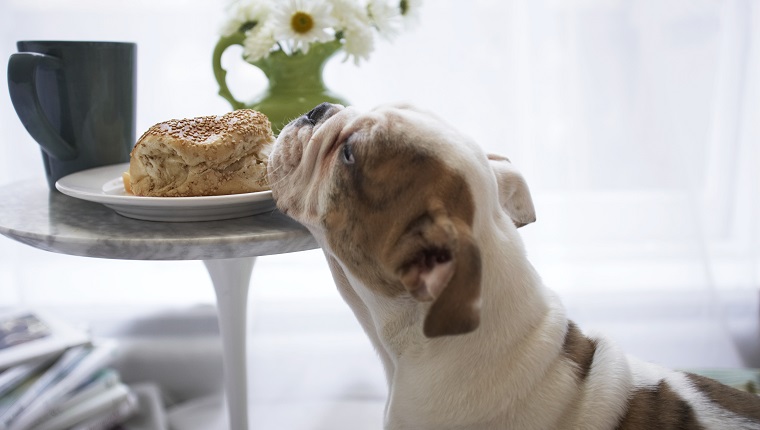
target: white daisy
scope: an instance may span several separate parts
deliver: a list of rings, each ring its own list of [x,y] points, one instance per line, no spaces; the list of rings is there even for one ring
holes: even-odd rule
[[[312,43],[325,43],[339,39],[346,54],[345,60],[352,59],[357,64],[367,59],[374,48],[376,34],[389,40],[396,36],[406,27],[417,22],[422,0],[235,0],[229,8],[232,12],[221,29],[222,36],[244,35],[243,44],[245,58],[253,62],[266,57],[275,50],[280,49],[288,56],[298,52],[308,53]]]
[[[399,0],[370,0],[367,6],[368,11],[371,18],[372,22],[377,29],[378,33],[389,41],[400,33],[402,26],[402,10],[400,6]]]
[[[344,61],[352,57],[356,65],[359,65],[361,60],[368,60],[370,54],[374,48],[374,36],[370,27],[356,26],[348,27],[344,30],[344,41],[343,48],[347,55]]]
[[[358,26],[372,26],[366,8],[361,1],[347,0],[330,0],[332,7],[332,15],[336,21],[335,27],[338,32],[344,31],[346,28],[350,28]]]
[[[254,62],[260,59],[267,57],[277,42],[273,34],[272,22],[266,22],[258,29],[247,31],[243,44],[243,52],[245,59]]]
[[[347,55],[343,61],[353,57],[354,63],[358,65],[360,61],[368,59],[370,54],[374,48],[374,33],[372,30],[373,24],[368,13],[367,5],[363,1],[349,0],[330,0],[333,6],[332,13],[337,22],[336,29],[343,42],[343,48]]]
[[[265,0],[259,0],[249,3],[237,2],[232,5],[233,9],[229,19],[223,25],[220,32],[225,37],[231,36],[237,32],[246,33],[252,30],[255,30],[263,24],[267,19],[271,9],[269,2]]]
[[[422,0],[400,0],[399,5],[400,10],[403,17],[404,25],[407,29],[414,27],[419,24],[420,18],[420,12],[422,5]]]
[[[363,1],[347,0],[330,0],[332,7],[332,15],[337,21],[337,27],[345,27],[347,23],[358,20],[368,21],[366,7]]]
[[[273,12],[274,38],[279,41],[287,41],[290,52],[294,54],[297,50],[307,54],[311,43],[320,42],[328,42],[335,39],[334,27],[335,21],[331,14],[331,3],[312,0],[289,0],[282,4],[278,4]]]

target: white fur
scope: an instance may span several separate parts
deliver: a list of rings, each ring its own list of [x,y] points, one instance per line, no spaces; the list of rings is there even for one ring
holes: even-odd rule
[[[760,430],[760,425],[736,414],[721,408],[713,403],[689,381],[687,377],[682,373],[640,360],[634,357],[629,357],[630,366],[633,370],[633,380],[636,387],[655,387],[662,381],[666,382],[680,397],[688,402],[694,410],[698,419],[705,429],[710,430],[741,429],[746,430]]]
[[[316,178],[314,165],[320,163],[324,145],[342,131],[357,126],[366,118],[364,114],[349,108],[339,112],[304,142],[298,142],[300,130],[284,130],[277,144],[304,145],[304,156],[297,168],[273,188],[283,209],[290,209],[290,202],[300,197],[307,203],[302,211],[289,214],[309,227],[323,248],[339,290],[374,345],[384,366],[389,386],[385,427],[394,430],[453,429],[482,430],[503,429],[614,429],[626,410],[629,396],[634,389],[654,386],[663,379],[698,411],[699,418],[709,430],[729,423],[737,428],[756,429],[760,427],[713,405],[691,385],[684,375],[629,358],[604,338],[594,338],[597,346],[591,369],[584,383],[579,385],[574,364],[562,354],[568,323],[564,309],[557,296],[546,288],[526,257],[523,245],[514,223],[533,221],[533,207],[523,179],[510,165],[499,164],[503,159],[487,159],[475,143],[453,130],[431,115],[415,110],[382,107],[369,114],[381,118],[389,111],[403,115],[427,135],[435,134],[434,139],[418,139],[423,146],[436,142],[435,153],[455,171],[464,172],[474,195],[476,211],[472,231],[481,253],[482,273],[481,321],[478,329],[470,334],[437,338],[425,338],[421,326],[428,304],[419,302],[406,295],[391,297],[378,294],[358,280],[329,249],[325,233],[316,221],[331,185],[330,177]],[[499,169],[512,175],[507,181],[493,173]],[[410,128],[409,137],[422,132]]]

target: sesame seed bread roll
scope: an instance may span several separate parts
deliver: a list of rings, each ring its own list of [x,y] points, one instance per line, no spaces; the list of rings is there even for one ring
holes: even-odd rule
[[[267,161],[274,139],[270,123],[266,116],[253,110],[237,110],[220,116],[210,116],[168,121],[157,124],[148,129],[137,142],[131,153],[129,170],[124,177],[125,189],[138,196],[175,197],[223,195],[261,191],[270,189],[266,180]]]

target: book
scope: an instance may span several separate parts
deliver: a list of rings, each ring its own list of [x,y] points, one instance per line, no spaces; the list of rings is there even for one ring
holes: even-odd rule
[[[162,391],[158,384],[150,382],[144,382],[129,385],[130,389],[137,395],[139,407],[137,412],[129,419],[118,426],[119,430],[169,430],[168,418]]]
[[[98,372],[88,381],[65,396],[61,401],[57,402],[40,415],[40,417],[34,421],[34,426],[41,425],[40,423],[50,420],[59,415],[75,408],[79,405],[91,399],[101,395],[114,386],[121,383],[119,375],[117,371],[109,367]]]
[[[65,402],[70,402],[75,400],[78,398],[83,398],[92,393],[97,393],[97,388],[108,387],[121,381],[119,373],[115,369],[106,367],[98,371],[94,374],[86,381],[78,386],[67,395]]]
[[[90,339],[88,333],[47,314],[37,311],[23,310],[0,312],[0,369],[5,369],[38,358],[50,357],[58,354],[71,347],[87,344]]]
[[[3,371],[0,375],[0,397],[4,396],[11,391],[29,379],[33,375],[44,367],[49,365],[53,362],[49,359],[40,359],[38,358],[25,363],[19,364]]]
[[[141,387],[142,392],[137,392],[122,382],[118,372],[110,367],[116,357],[117,351],[116,343],[112,341],[93,342],[86,331],[77,329],[38,311],[19,310],[12,312],[0,312],[0,430],[52,430],[77,428],[85,430],[99,430],[122,424],[131,417],[135,417],[133,430],[160,430],[167,427],[153,425],[166,421],[160,390],[156,387]],[[149,406],[148,414],[138,410],[143,403]]]
[[[46,378],[50,372],[50,382],[43,386],[31,388],[23,395],[25,402],[16,402],[20,405],[9,413],[0,416],[0,430],[25,430],[42,417],[68,394],[87,381],[99,371],[110,365],[115,357],[117,349],[114,342],[103,342],[103,343],[72,348],[65,353],[42,378]]]
[[[118,424],[121,420],[128,418],[126,413],[134,413],[137,405],[136,395],[124,384],[117,383],[98,395],[75,404],[54,417],[34,424],[34,430],[65,430],[77,426],[87,425],[92,426],[92,424],[86,424],[90,421],[104,422],[106,416],[110,417],[112,425]]]
[[[137,411],[139,406],[137,398],[135,394],[130,392],[125,400],[121,402],[109,411],[79,423],[70,429],[72,430],[108,430],[130,418]]]
[[[3,416],[19,399],[42,375],[44,371],[42,370],[33,374],[18,386],[0,398],[0,416]]]
[[[85,346],[79,346],[67,350],[58,360],[45,370],[16,398],[12,402],[7,409],[0,414],[0,429],[4,430],[9,429],[12,423],[31,405],[58,380],[71,371],[76,365],[81,360],[89,353],[89,347]]]

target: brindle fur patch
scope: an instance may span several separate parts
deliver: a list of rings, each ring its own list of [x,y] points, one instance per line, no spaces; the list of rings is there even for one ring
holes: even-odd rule
[[[585,381],[590,371],[597,346],[596,342],[586,337],[574,323],[569,321],[567,331],[563,345],[563,354],[567,357],[576,365],[576,375],[580,383]]]
[[[396,296],[406,291],[388,262],[383,260],[396,253],[399,240],[416,224],[428,215],[431,201],[442,202],[449,216],[471,226],[474,218],[474,205],[472,195],[464,176],[448,167],[433,153],[421,146],[406,143],[408,136],[394,136],[393,126],[380,130],[374,130],[363,137],[350,140],[356,162],[347,165],[339,160],[342,150],[335,150],[334,159],[329,160],[333,181],[322,221],[327,233],[328,244],[336,256],[366,285],[382,295]]]
[[[637,389],[629,400],[628,409],[618,426],[616,430],[699,430],[704,428],[698,421],[692,407],[680,397],[676,393],[665,381],[661,381],[656,387]]]
[[[687,376],[694,385],[701,391],[708,396],[711,401],[723,408],[736,414],[754,421],[760,423],[760,399],[757,395],[742,391],[722,384],[714,380],[698,375],[687,373]]]

